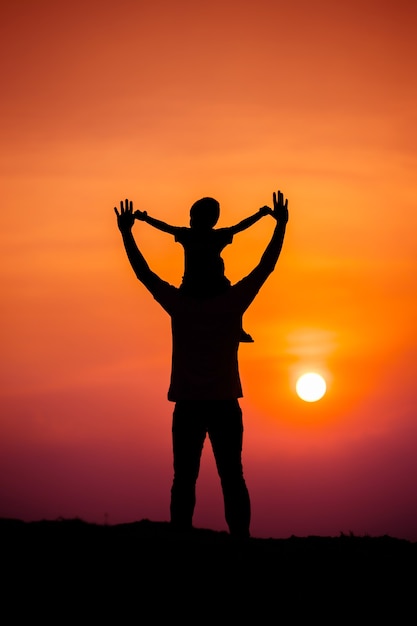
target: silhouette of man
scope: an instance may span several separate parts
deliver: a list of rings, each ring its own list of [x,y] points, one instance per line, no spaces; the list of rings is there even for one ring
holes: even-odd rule
[[[243,315],[274,268],[281,251],[288,219],[288,202],[279,190],[273,197],[273,209],[271,214],[277,221],[272,237],[258,265],[244,278],[224,292],[211,297],[193,297],[164,281],[151,270],[139,249],[132,234],[135,218],[132,201],[120,202],[120,212],[115,208],[118,225],[129,261],[137,277],[170,316],[172,328],[172,366],[168,399],[175,403],[172,428],[174,468],[170,510],[172,527],[181,531],[191,530],[195,501],[195,491],[204,441],[207,433],[210,439],[223,491],[226,521],[232,536],[245,538],[250,536],[250,499],[244,478],[241,458],[243,431],[242,413],[237,399],[243,396],[238,367],[238,351]]]

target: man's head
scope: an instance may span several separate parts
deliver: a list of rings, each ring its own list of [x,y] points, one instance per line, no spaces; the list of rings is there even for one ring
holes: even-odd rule
[[[219,202],[213,198],[209,197],[204,197],[194,203],[190,210],[190,228],[209,229],[213,228],[219,219],[220,209]]]

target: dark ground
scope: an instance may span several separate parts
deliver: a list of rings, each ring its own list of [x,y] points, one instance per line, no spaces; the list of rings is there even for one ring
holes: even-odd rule
[[[0,546],[3,599],[12,606],[13,621],[3,623],[18,623],[22,616],[41,617],[44,623],[73,621],[96,624],[97,620],[119,624],[132,623],[157,624],[168,621],[190,624],[252,622],[259,624],[303,624],[311,621],[332,624],[362,623],[415,624],[417,615],[417,544],[390,537],[353,536],[234,540],[226,533],[197,529],[187,535],[173,534],[168,523],[146,521],[112,526],[89,524],[77,519],[25,523],[18,520],[0,519]]]

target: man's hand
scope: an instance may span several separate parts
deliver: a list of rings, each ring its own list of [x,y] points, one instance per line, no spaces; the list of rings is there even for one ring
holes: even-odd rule
[[[284,204],[284,197],[282,192],[278,190],[277,195],[274,191],[273,196],[273,203],[274,207],[271,213],[275,219],[279,222],[280,225],[285,225],[288,220],[288,199],[286,199]]]
[[[113,208],[117,216],[117,221],[119,229],[123,235],[131,230],[135,220],[135,217],[133,213],[133,202],[126,199],[124,204],[122,200],[120,203],[120,214],[116,207]]]

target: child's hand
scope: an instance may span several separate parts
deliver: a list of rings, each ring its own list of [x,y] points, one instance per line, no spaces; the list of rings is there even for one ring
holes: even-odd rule
[[[136,210],[133,215],[135,219],[143,221],[147,216],[147,212],[145,211]]]
[[[267,206],[264,206],[259,209],[259,213],[263,216],[267,215],[268,214],[273,215],[273,212],[271,208]]]
[[[281,225],[285,225],[288,220],[288,199],[286,199],[284,204],[284,197],[282,192],[278,190],[277,195],[274,191],[273,196],[273,200],[274,208],[271,214],[275,217],[275,218]]]

